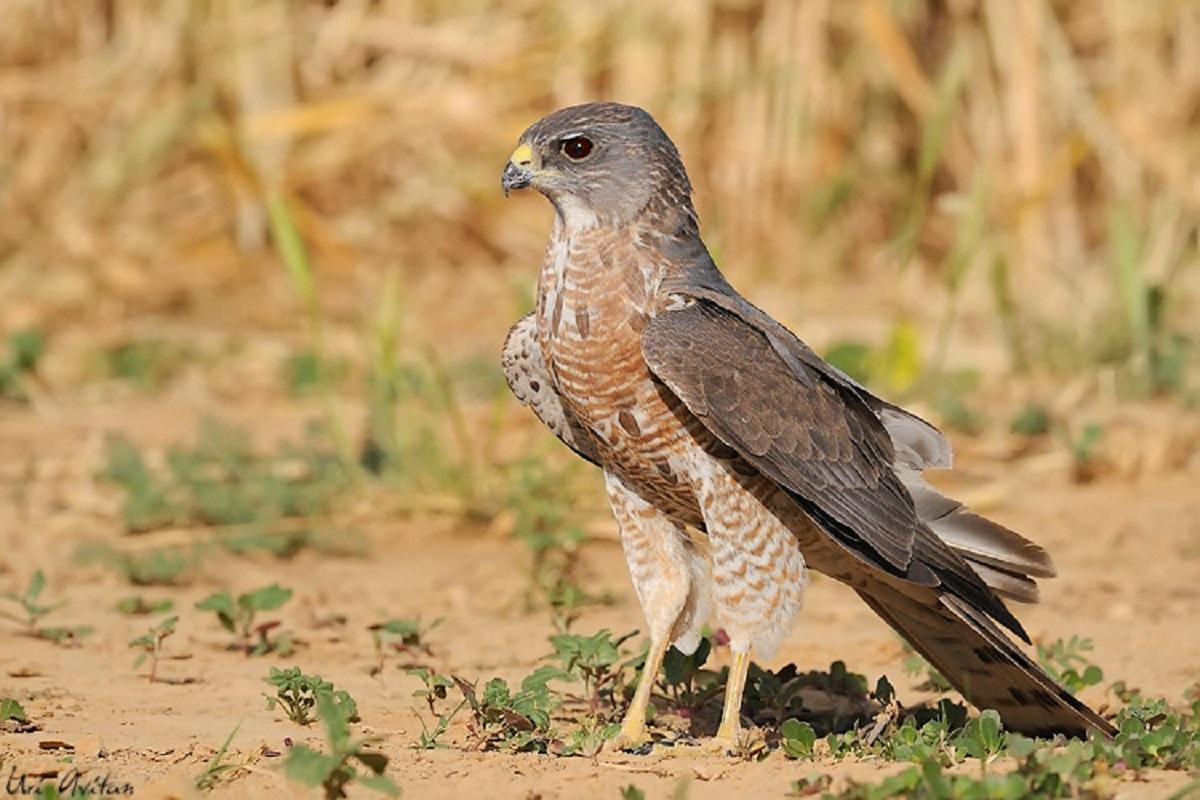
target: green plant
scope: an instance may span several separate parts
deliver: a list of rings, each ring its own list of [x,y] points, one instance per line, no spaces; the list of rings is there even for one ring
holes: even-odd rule
[[[456,676],[454,680],[466,699],[472,714],[468,727],[473,749],[502,749],[546,753],[554,737],[551,728],[551,714],[560,704],[546,686],[547,675],[540,671],[527,677],[515,694],[504,679],[494,678],[486,683],[482,693],[477,692],[476,685]]]
[[[809,723],[793,719],[787,719],[780,727],[780,747],[789,758],[806,758],[813,755],[813,750],[817,737],[815,731]]]
[[[136,445],[122,435],[109,436],[102,478],[118,485],[125,492],[124,513],[127,531],[139,533],[170,525],[233,526],[256,526],[265,531],[292,530],[285,525],[286,518],[316,516],[327,512],[334,498],[348,486],[351,480],[336,451],[327,446],[319,428],[310,427],[302,444],[284,444],[274,454],[264,455],[253,451],[247,431],[205,418],[194,446],[175,446],[168,449],[165,470],[152,469]]]
[[[755,664],[751,664],[746,685],[745,706],[750,717],[760,724],[780,725],[790,717],[809,722],[819,733],[829,733],[848,729],[872,716],[875,706],[869,696],[866,677],[848,670],[843,662],[835,660],[827,671],[799,672],[794,664],[788,664],[778,670],[765,670]],[[803,696],[806,692],[822,696],[834,714],[815,715],[809,710]],[[723,670],[720,685],[728,678]]]
[[[1103,670],[1097,665],[1092,663],[1088,655],[1093,649],[1092,639],[1073,636],[1068,640],[1059,639],[1046,646],[1037,644],[1037,654],[1040,664],[1055,681],[1072,693],[1077,693],[1086,688],[1100,683],[1103,679]]]
[[[5,599],[17,605],[23,613],[23,617],[7,612],[0,611],[0,615],[25,626],[26,634],[32,636],[38,636],[38,624],[41,618],[66,604],[60,603],[49,605],[44,605],[38,600],[45,588],[45,581],[44,574],[39,570],[34,573],[24,591],[20,594],[9,592],[0,595],[0,599]]]
[[[620,726],[618,722],[607,722],[595,716],[586,716],[569,732],[565,741],[561,746],[551,748],[551,752],[565,756],[576,755],[591,758],[600,753],[606,742],[615,738],[619,732]]]
[[[375,739],[352,739],[348,727],[349,718],[343,706],[329,693],[321,693],[316,696],[316,709],[325,731],[329,752],[321,752],[301,744],[293,745],[287,755],[284,766],[288,779],[309,787],[322,787],[326,800],[335,800],[346,797],[346,788],[351,782],[390,797],[399,796],[399,787],[385,774],[389,758],[383,754],[367,748]],[[354,762],[365,768],[365,773],[360,773]]]
[[[269,653],[288,654],[293,651],[294,645],[289,634],[283,632],[270,636],[271,631],[280,625],[277,621],[255,623],[258,613],[278,609],[291,599],[293,592],[274,583],[259,589],[239,595],[235,600],[228,591],[214,593],[195,605],[195,609],[214,612],[224,629],[239,636],[241,649],[248,655],[263,655]]]
[[[76,550],[75,559],[80,564],[100,564],[119,574],[129,583],[136,586],[176,586],[189,583],[204,554],[200,548],[193,548],[190,552],[178,547],[160,547],[127,551],[115,548],[105,543],[85,543]]]
[[[40,331],[33,329],[25,329],[11,333],[7,340],[7,352],[0,356],[0,398],[21,401],[28,401],[28,392],[25,385],[27,378],[35,371],[45,348],[45,339]]]
[[[645,793],[633,784],[629,784],[621,789],[621,800],[645,800]]]
[[[565,630],[577,608],[595,600],[580,587],[578,577],[579,551],[586,538],[576,500],[559,473],[542,459],[525,458],[517,461],[508,467],[506,506],[515,516],[515,534],[526,543],[531,555],[530,582],[540,600],[554,612],[557,627]]]
[[[446,714],[438,714],[436,704],[446,698],[448,690],[456,685],[452,679],[425,668],[414,668],[407,671],[423,680],[424,687],[415,691],[412,696],[426,700],[433,723],[429,725],[418,711],[416,715],[422,727],[422,732],[416,744],[417,749],[436,749],[444,747],[439,740],[446,732],[450,723],[468,701],[465,696],[456,707]]]
[[[284,381],[291,396],[298,397],[319,395],[328,386],[335,386],[344,379],[348,371],[348,365],[344,360],[336,359],[322,358],[313,350],[305,350],[289,355],[283,365]]]
[[[318,707],[322,697],[329,697],[343,719],[353,722],[359,719],[356,702],[348,692],[334,688],[333,684],[316,675],[305,675],[298,666],[285,669],[271,668],[265,682],[275,687],[276,693],[274,697],[264,694],[269,711],[280,705],[290,720],[301,725],[307,725],[314,721],[313,710]]]
[[[385,621],[372,624],[367,628],[371,633],[377,659],[377,664],[373,671],[377,674],[383,671],[385,654],[388,649],[400,653],[409,653],[418,652],[428,655],[433,655],[426,640],[426,635],[441,623],[441,617],[425,625],[420,619],[409,619],[391,618]]]
[[[108,348],[103,352],[104,370],[110,376],[124,381],[143,389],[154,389],[160,387],[180,372],[181,365],[193,356],[187,347],[157,338],[127,340]]]
[[[1095,477],[1096,463],[1096,453],[1103,436],[1103,427],[1096,423],[1087,423],[1075,434],[1064,431],[1073,459],[1075,478],[1083,483]]]
[[[551,672],[542,673],[546,680],[555,679],[580,680],[584,688],[584,699],[590,712],[594,717],[603,702],[614,708],[619,707],[619,700],[625,677],[625,670],[619,666],[621,655],[620,646],[638,633],[633,631],[616,638],[606,628],[590,636],[564,633],[551,636],[550,641],[554,652],[546,658],[558,662]]]
[[[661,692],[669,698],[676,707],[691,710],[716,694],[711,690],[718,677],[712,672],[704,673],[702,669],[711,652],[712,644],[710,637],[704,636],[700,641],[696,649],[690,654],[685,654],[674,647],[669,648],[664,658],[660,674],[657,678],[657,685]],[[699,680],[703,674],[705,678],[705,687],[701,688]]]
[[[144,634],[130,641],[128,647],[140,651],[133,665],[133,669],[137,670],[148,657],[152,661],[148,679],[153,683],[156,679],[156,671],[164,640],[175,633],[178,616],[172,616],[165,619],[156,626],[152,627]]]
[[[1043,406],[1037,403],[1026,403],[1013,419],[1009,429],[1014,433],[1029,438],[1045,435],[1051,431],[1051,419],[1048,410]]]
[[[194,780],[194,786],[201,791],[210,791],[224,778],[239,770],[244,769],[244,765],[227,763],[224,760],[230,746],[240,727],[240,722],[230,733],[219,749],[214,754]]]
[[[0,722],[7,720],[15,720],[21,722],[28,722],[28,718],[24,709],[18,701],[9,697],[0,698]]]
[[[168,598],[157,600],[148,600],[139,595],[134,595],[120,599],[116,605],[116,610],[123,614],[132,615],[147,615],[170,612],[174,607],[174,601]]]
[[[43,573],[39,570],[34,573],[24,591],[20,594],[9,592],[0,595],[0,599],[8,600],[20,608],[21,615],[1,610],[0,615],[23,626],[25,635],[54,642],[59,645],[73,645],[93,631],[90,626],[65,627],[45,627],[38,624],[40,620],[53,611],[63,606],[66,602],[43,606],[39,599],[45,587],[45,579]]]

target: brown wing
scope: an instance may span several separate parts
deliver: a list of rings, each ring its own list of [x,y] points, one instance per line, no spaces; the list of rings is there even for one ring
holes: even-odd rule
[[[846,401],[836,388],[811,371],[793,371],[784,364],[763,336],[733,315],[700,300],[685,308],[656,316],[643,333],[643,353],[650,368],[717,436],[740,452],[754,467],[799,496],[808,512],[855,550],[867,549],[903,575],[911,563],[913,542],[920,523],[911,500],[890,466],[894,456],[890,438],[870,410]]]
[[[727,309],[694,297],[683,309],[661,313],[648,324],[642,338],[643,354],[651,370],[714,434],[765,475],[789,491],[805,511],[837,542],[869,565],[918,584],[944,587],[986,612],[1027,641],[1023,628],[981,578],[921,521],[911,497],[894,470],[895,452],[887,430],[859,393],[798,359],[786,359],[762,329]]]

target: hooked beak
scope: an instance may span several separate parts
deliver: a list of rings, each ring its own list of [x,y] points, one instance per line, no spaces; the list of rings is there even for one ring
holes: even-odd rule
[[[533,164],[533,153],[531,147],[527,144],[521,144],[513,153],[503,171],[501,181],[501,187],[506,198],[510,191],[529,187],[532,183],[534,177]]]

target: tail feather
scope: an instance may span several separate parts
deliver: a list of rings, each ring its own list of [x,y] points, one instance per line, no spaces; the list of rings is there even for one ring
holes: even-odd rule
[[[898,473],[913,499],[918,515],[943,542],[965,559],[990,588],[1003,596],[1025,602],[1036,602],[1039,597],[1035,578],[1053,577],[1057,572],[1049,554],[1040,546],[1008,528],[976,514],[959,502],[941,494],[926,483],[918,472],[902,468]]]
[[[1091,728],[1110,737],[1116,732],[1111,724],[1056,683],[1028,656],[1014,645],[987,616],[951,594],[943,593],[931,597],[927,603],[895,588],[881,586],[858,590],[865,602],[906,639],[974,706],[996,710],[1009,730],[1029,735],[1044,736],[1055,734],[1084,737]]]

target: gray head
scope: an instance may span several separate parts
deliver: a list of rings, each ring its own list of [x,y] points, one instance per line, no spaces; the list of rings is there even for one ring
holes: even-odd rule
[[[532,186],[549,198],[567,227],[589,227],[597,224],[620,225],[633,220],[648,208],[679,209],[694,219],[690,198],[691,187],[676,147],[652,117],[641,108],[613,103],[592,103],[563,108],[538,121],[523,133],[500,181],[505,192]]]

